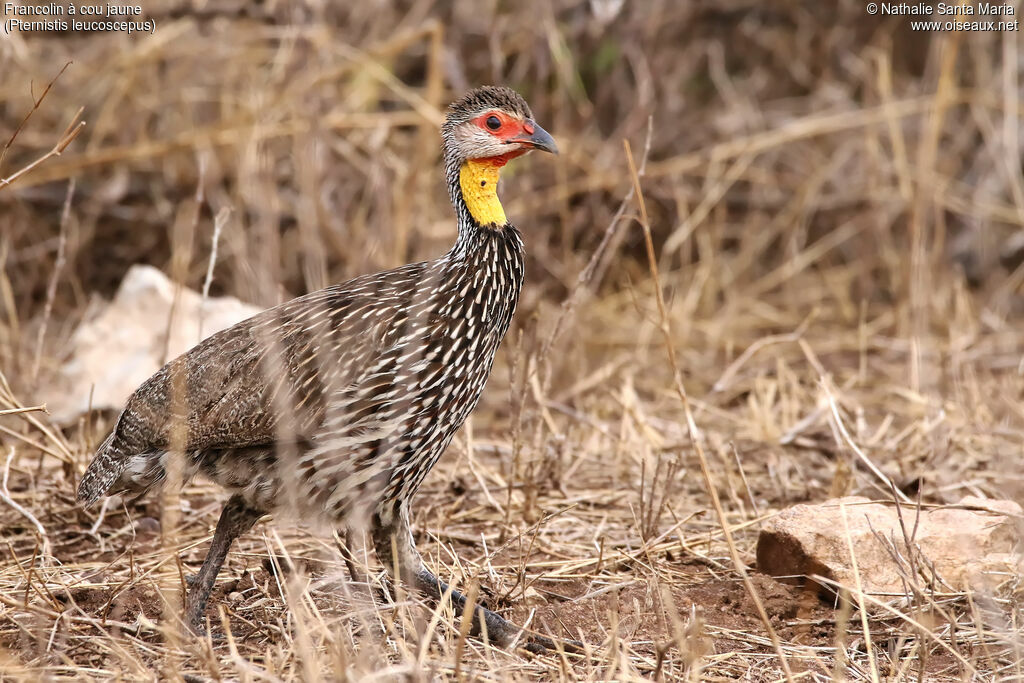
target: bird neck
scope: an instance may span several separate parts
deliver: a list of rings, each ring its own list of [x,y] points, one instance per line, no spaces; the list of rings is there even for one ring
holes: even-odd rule
[[[500,156],[480,159],[461,159],[453,149],[445,148],[445,171],[451,201],[455,210],[460,234],[452,253],[462,253],[467,245],[476,240],[482,231],[495,230],[501,231],[510,227],[497,194],[497,188],[501,169],[507,161],[524,153],[519,151]]]
[[[463,201],[472,219],[480,226],[492,226],[500,227],[507,224],[507,219],[497,194],[497,189],[501,168],[505,162],[496,163],[494,159],[472,159],[464,162],[460,168],[458,182]]]

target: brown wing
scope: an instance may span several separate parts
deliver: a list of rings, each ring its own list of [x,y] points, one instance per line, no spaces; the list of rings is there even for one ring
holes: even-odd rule
[[[343,387],[354,385],[385,344],[402,310],[430,284],[429,263],[417,263],[390,271],[362,277],[286,302],[215,334],[163,367],[132,393],[109,438],[104,442],[83,478],[82,487],[100,490],[83,497],[95,499],[115,479],[132,454],[165,451],[174,443],[174,425],[187,424],[185,451],[195,452],[207,449],[271,444],[282,439],[305,439],[319,427],[325,412],[325,397]]]

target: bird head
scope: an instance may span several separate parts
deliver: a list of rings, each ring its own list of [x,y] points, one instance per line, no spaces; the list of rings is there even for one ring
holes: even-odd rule
[[[510,160],[534,150],[538,150],[557,154],[557,147],[552,137],[534,121],[529,106],[519,94],[509,88],[493,86],[485,86],[471,91],[451,105],[442,128],[445,159],[449,174],[453,188],[460,190],[461,197],[474,221],[481,225],[505,225],[507,221],[496,192],[500,169]]]
[[[557,147],[552,137],[534,121],[529,106],[519,94],[509,88],[493,86],[484,86],[471,91],[450,106],[442,131],[448,156],[459,160],[488,159],[499,165],[535,149],[557,154]]]

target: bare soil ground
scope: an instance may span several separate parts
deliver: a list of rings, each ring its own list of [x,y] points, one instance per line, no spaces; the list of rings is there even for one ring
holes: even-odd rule
[[[867,17],[859,4],[782,3],[522,3],[515,10],[476,3],[353,3],[202,8],[168,1],[146,5],[160,25],[154,36],[10,36],[0,43],[0,131],[0,179],[31,169],[0,189],[0,668],[1,679],[372,680],[1014,680],[1022,677],[1019,577],[986,595],[913,584],[864,610],[758,574],[753,553],[760,523],[788,505],[855,493],[888,500],[896,489],[930,504],[952,503],[967,494],[1018,499],[1022,493],[1024,268],[1011,240],[1024,227],[1019,46],[1012,35],[911,34],[903,21]],[[520,88],[564,152],[555,164],[527,157],[502,177],[505,208],[525,234],[530,258],[527,289],[481,404],[415,499],[416,542],[439,575],[531,629],[583,641],[585,654],[505,652],[461,636],[459,621],[399,590],[391,602],[371,599],[383,572],[357,539],[354,550],[368,579],[351,581],[332,532],[268,518],[240,541],[224,566],[210,612],[211,638],[190,637],[180,625],[183,578],[201,563],[223,496],[201,481],[181,491],[83,512],[73,500],[77,480],[114,416],[105,413],[57,426],[37,405],[92,297],[109,297],[132,262],[152,263],[186,286],[201,288],[211,260],[217,216],[224,216],[211,288],[263,306],[355,275],[443,253],[454,235],[437,162],[437,126],[450,96],[482,81]],[[80,106],[88,125],[62,154],[30,167],[52,148]],[[69,59],[71,64],[33,112],[40,91]],[[623,139],[640,170],[634,180]]]

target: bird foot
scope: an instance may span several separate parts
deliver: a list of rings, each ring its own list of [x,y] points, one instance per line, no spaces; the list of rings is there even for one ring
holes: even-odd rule
[[[520,646],[524,649],[533,654],[542,654],[561,651],[572,654],[585,654],[585,645],[580,641],[575,640],[559,639],[555,640],[542,635],[528,635],[525,640]]]
[[[536,633],[530,632],[499,615],[481,606],[475,607],[474,623],[470,633],[479,636],[482,630],[480,626],[482,622],[486,627],[488,638],[497,645],[506,648],[514,646],[525,650],[533,654],[541,654],[562,651],[569,653],[580,654],[586,652],[583,643],[574,640],[554,639]]]
[[[188,627],[190,632],[198,638],[203,639],[209,638],[212,642],[217,643],[227,642],[227,635],[221,631],[212,629],[212,625],[208,629],[205,621],[199,622],[190,622]]]

